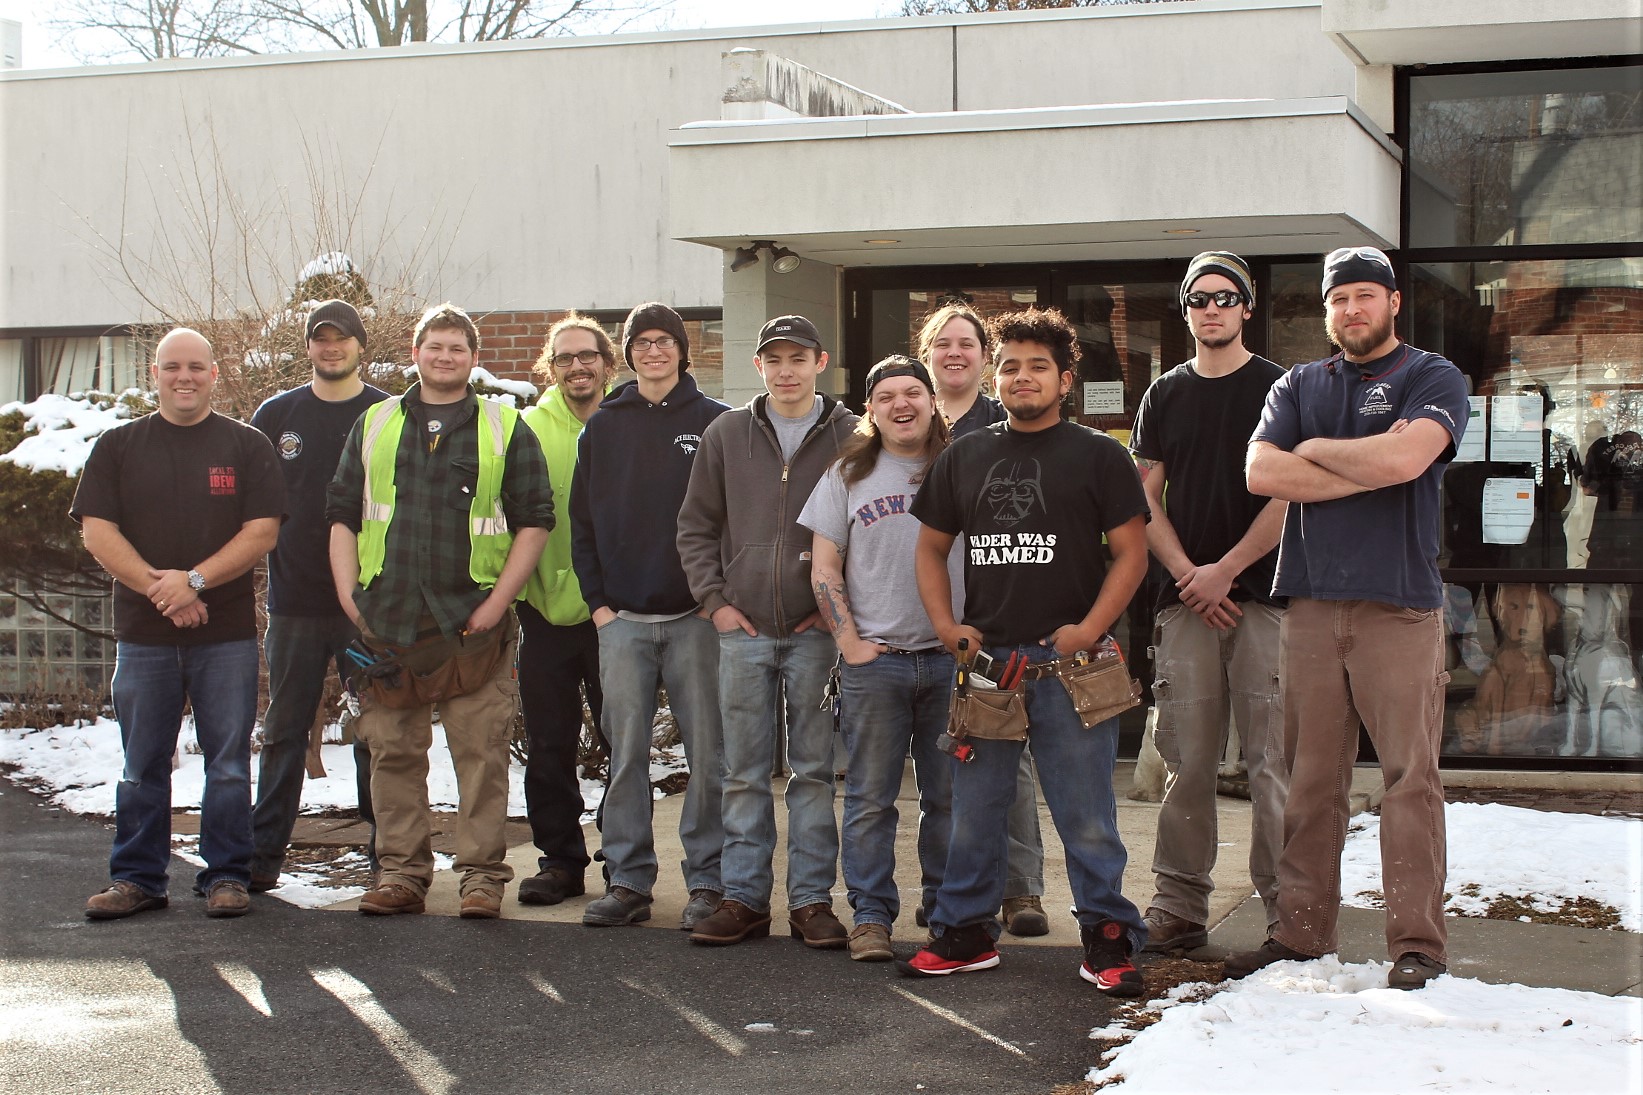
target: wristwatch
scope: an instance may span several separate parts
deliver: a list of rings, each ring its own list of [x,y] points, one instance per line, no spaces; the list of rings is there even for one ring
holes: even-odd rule
[[[198,593],[203,591],[206,587],[206,578],[196,570],[192,569],[188,571],[186,576],[190,589]]]

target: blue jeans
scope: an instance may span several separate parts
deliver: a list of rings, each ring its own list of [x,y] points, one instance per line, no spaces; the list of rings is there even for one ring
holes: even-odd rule
[[[327,677],[334,663],[340,679],[345,680],[351,668],[344,655],[345,646],[359,634],[345,615],[315,617],[270,615],[263,647],[269,670],[269,701],[263,722],[263,738],[253,815],[253,852],[249,871],[256,877],[275,877],[281,871],[299,807],[305,774],[310,729],[323,697]],[[356,740],[354,751],[357,801],[361,820],[370,825],[372,835],[368,853],[375,867],[375,825],[370,796],[370,762],[368,749]]]
[[[207,865],[196,875],[195,888],[202,892],[223,878],[248,883],[251,851],[250,738],[256,713],[259,658],[256,640],[249,639],[194,646],[168,646],[119,642],[111,692],[124,748],[124,769],[116,791],[116,830],[110,861],[111,879],[130,882],[151,896],[166,895],[171,851],[171,773],[185,702],[192,702],[196,733],[205,759],[205,782],[202,800],[200,853]]]
[[[694,614],[662,623],[641,623],[618,618],[598,629],[599,676],[603,695],[602,726],[610,748],[610,774],[603,807],[602,848],[611,886],[621,886],[647,896],[652,893],[658,871],[652,824],[654,798],[650,778],[652,731],[659,687],[664,687],[685,747],[690,772],[678,831],[685,856],[681,866],[687,888],[722,892],[719,864],[725,836],[721,819],[721,740],[717,689],[719,648],[711,622]]]
[[[1026,683],[1029,734],[1043,796],[1065,848],[1068,874],[1081,926],[1090,927],[1110,918],[1127,927],[1133,954],[1146,944],[1146,931],[1136,906],[1121,894],[1127,854],[1117,829],[1113,776],[1118,741],[1118,719],[1109,719],[1086,731],[1064,687],[1053,677]],[[995,915],[1002,903],[1007,852],[1007,814],[1014,795],[1024,742],[968,739],[975,751],[971,762],[954,764],[953,787],[954,827],[946,871],[931,922],[936,935],[953,926],[984,925],[995,939],[1000,931]],[[1031,644],[1018,647],[987,647],[1001,665],[1015,649],[1022,651],[1033,665],[1056,658],[1053,648]]]
[[[938,747],[946,727],[954,665],[952,656],[939,649],[932,652],[883,653],[863,666],[841,665],[841,726],[848,754],[841,846],[842,870],[856,925],[873,922],[890,928],[899,914],[900,904],[895,878],[895,839],[899,815],[896,805],[910,745],[921,806],[917,841],[924,906],[932,907],[945,870],[951,826],[951,761]]]
[[[724,728],[724,896],[759,912],[769,911],[773,887],[773,860],[776,832],[771,781],[780,698],[785,696],[788,781],[785,796],[788,818],[787,896],[790,910],[829,901],[836,874],[838,835],[834,813],[833,722],[831,707],[820,707],[836,651],[830,635],[818,628],[785,637],[749,636],[740,629],[720,634],[719,687]]]

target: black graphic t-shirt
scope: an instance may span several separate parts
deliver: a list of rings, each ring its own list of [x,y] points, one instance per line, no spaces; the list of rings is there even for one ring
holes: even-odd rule
[[[273,449],[263,435],[246,425],[215,413],[191,426],[177,426],[155,412],[107,431],[96,441],[80,480],[69,512],[76,521],[88,516],[110,521],[152,568],[188,570],[216,553],[252,519],[284,516],[285,491]],[[250,571],[200,594],[209,611],[208,623],[195,628],[178,628],[150,603],[142,591],[114,582],[115,633],[120,642],[188,646],[256,638],[254,580]]]
[[[335,403],[318,398],[308,384],[269,398],[257,409],[250,422],[271,440],[279,457],[279,467],[287,488],[289,518],[281,528],[278,545],[269,557],[268,612],[286,616],[328,616],[341,614],[329,563],[329,525],[324,516],[326,489],[334,475],[346,439],[353,424],[372,405],[388,397],[388,393],[368,384],[355,398]]]
[[[962,536],[965,550],[965,623],[978,628],[990,644],[1036,643],[1063,625],[1082,620],[1098,596],[1107,566],[1103,534],[1149,512],[1138,476],[1125,447],[1108,436],[1075,423],[1063,422],[1038,433],[1020,433],[1001,422],[967,435],[940,455],[910,509],[915,517],[935,530]]]

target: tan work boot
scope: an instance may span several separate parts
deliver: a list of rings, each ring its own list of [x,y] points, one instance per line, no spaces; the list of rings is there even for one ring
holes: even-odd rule
[[[1018,937],[1033,937],[1047,935],[1050,929],[1047,915],[1038,896],[1033,894],[1004,899],[1001,915],[1005,928],[1009,933]]]

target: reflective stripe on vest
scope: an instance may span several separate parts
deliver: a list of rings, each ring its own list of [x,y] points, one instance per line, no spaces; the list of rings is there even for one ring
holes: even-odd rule
[[[476,417],[478,430],[479,474],[469,514],[470,577],[484,589],[495,586],[513,541],[500,498],[506,451],[520,414],[515,409],[481,396]],[[400,396],[375,404],[366,411],[361,449],[365,472],[358,551],[361,587],[367,587],[381,573],[386,555],[387,532],[393,518],[396,499],[395,477],[397,453],[406,417]]]

